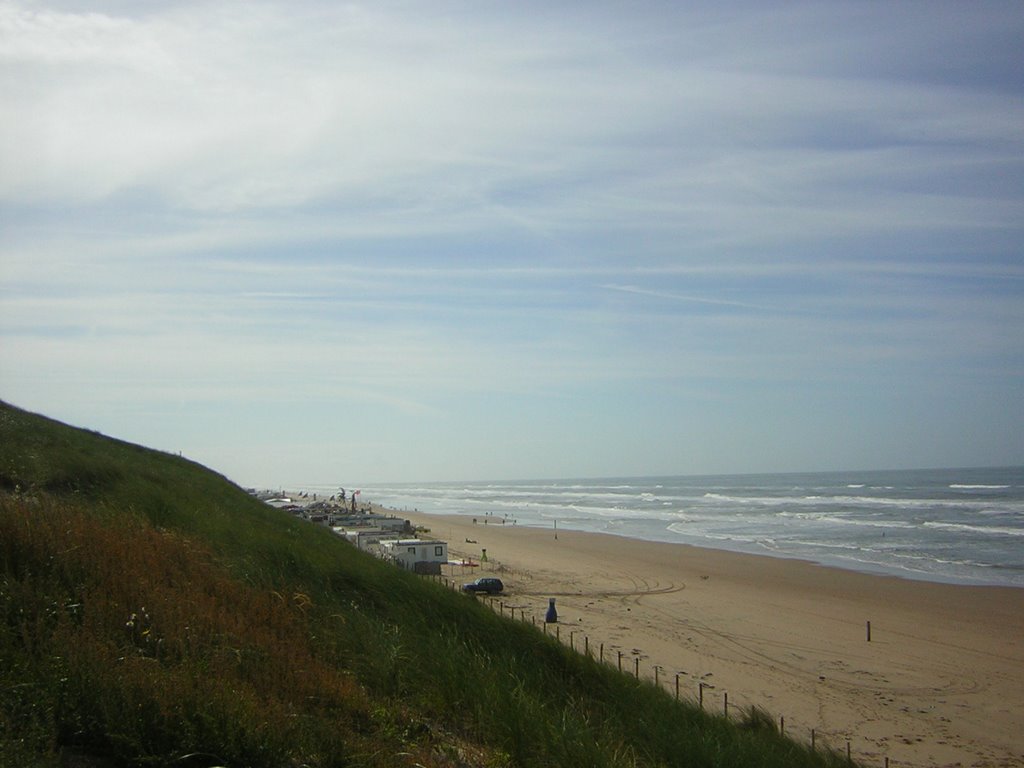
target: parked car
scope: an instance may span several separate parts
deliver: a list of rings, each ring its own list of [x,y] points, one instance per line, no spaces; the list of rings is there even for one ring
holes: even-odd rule
[[[504,586],[500,579],[491,577],[483,577],[462,586],[462,591],[470,593],[476,593],[481,592],[489,594],[497,594],[503,592]]]

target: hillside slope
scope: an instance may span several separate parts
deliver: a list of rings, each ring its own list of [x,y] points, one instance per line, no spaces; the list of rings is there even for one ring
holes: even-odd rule
[[[0,765],[322,766],[814,766],[847,764],[833,754],[815,753],[776,734],[769,718],[753,713],[743,722],[726,722],[568,649],[526,624],[500,618],[477,602],[358,552],[324,528],[305,523],[258,502],[223,478],[189,461],[66,426],[0,402]]]

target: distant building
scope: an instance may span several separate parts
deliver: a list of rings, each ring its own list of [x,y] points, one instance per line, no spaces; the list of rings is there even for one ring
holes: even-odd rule
[[[380,542],[385,539],[393,540],[394,535],[394,531],[377,528],[353,528],[333,527],[334,532],[342,536],[359,549],[365,551],[379,548]]]
[[[411,530],[409,522],[400,518],[374,514],[335,514],[332,520],[333,526],[347,529],[364,528],[371,528],[390,531],[395,534]]]
[[[402,568],[421,574],[441,574],[441,565],[448,561],[448,547],[447,542],[435,540],[405,539],[396,540],[380,540],[381,556]]]

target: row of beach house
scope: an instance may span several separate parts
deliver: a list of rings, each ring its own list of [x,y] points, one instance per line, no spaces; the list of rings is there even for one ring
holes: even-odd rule
[[[413,538],[414,530],[409,522],[395,517],[372,513],[367,513],[357,519],[347,519],[331,527],[335,533],[342,536],[359,549],[376,555],[402,568],[424,575],[440,574],[442,565],[448,563],[448,543],[442,540]]]
[[[442,565],[448,563],[448,542],[439,540],[417,538],[409,520],[373,512],[372,509],[350,507],[331,500],[309,500],[304,494],[294,499],[281,493],[253,492],[256,496],[272,506],[314,523],[325,525],[359,549],[380,557],[402,568],[424,575],[440,574]]]

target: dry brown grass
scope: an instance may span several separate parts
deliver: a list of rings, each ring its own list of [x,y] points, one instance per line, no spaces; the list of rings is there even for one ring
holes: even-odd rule
[[[156,764],[184,754],[209,753],[226,762],[251,765],[344,764],[346,756],[370,763],[381,745],[375,739],[361,742],[359,735],[375,717],[370,699],[355,678],[319,656],[306,614],[315,609],[307,594],[255,589],[233,578],[202,545],[176,533],[161,531],[128,517],[115,526],[71,504],[7,498],[0,501],[0,588],[4,657],[30,660],[16,684],[32,688],[33,702],[20,710],[28,733],[56,735],[48,750],[96,751],[125,758],[148,754]]]

